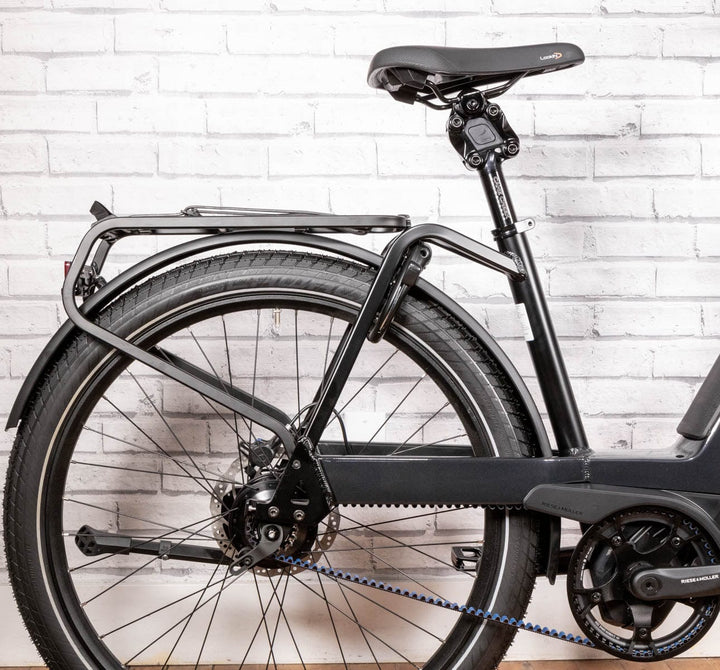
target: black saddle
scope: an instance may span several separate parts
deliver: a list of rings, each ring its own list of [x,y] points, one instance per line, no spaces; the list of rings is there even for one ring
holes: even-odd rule
[[[535,75],[575,66],[584,61],[584,55],[580,47],[567,43],[550,43],[546,44],[499,48],[464,48],[417,46],[392,47],[380,51],[372,59],[368,75],[368,82],[370,86],[387,90],[394,98],[409,103],[415,102],[420,95],[427,94],[436,98],[438,93],[445,95],[470,87],[506,82],[514,83],[522,77]],[[503,93],[508,87],[497,90]]]

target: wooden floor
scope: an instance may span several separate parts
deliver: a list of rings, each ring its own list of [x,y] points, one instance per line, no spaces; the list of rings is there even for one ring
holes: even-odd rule
[[[616,659],[612,660],[586,661],[581,660],[571,661],[526,661],[504,662],[500,664],[499,670],[640,670],[643,666],[651,670],[720,670],[720,658],[706,658],[702,659],[686,659],[661,661],[646,665]],[[0,668],[0,670],[48,670],[45,666],[15,666]],[[199,666],[198,670],[229,670],[238,666],[219,665],[211,666]],[[338,670],[344,666],[327,665],[307,666],[309,670]],[[173,666],[167,670],[190,670],[195,666]],[[157,670],[159,666],[138,666],[135,670]],[[295,666],[279,666],[279,670],[294,670]],[[389,665],[388,670],[399,670],[402,666]],[[364,666],[359,665],[352,667],[360,668]],[[367,665],[368,669],[373,666]]]

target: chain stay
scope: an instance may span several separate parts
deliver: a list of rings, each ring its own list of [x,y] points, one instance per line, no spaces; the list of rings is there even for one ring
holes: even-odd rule
[[[299,567],[337,579],[348,581],[395,594],[414,600],[487,620],[519,630],[525,630],[537,634],[586,647],[591,647],[595,646],[589,639],[542,626],[478,608],[466,606],[399,588],[389,584],[335,569],[309,561],[276,554],[274,558],[289,565]]]

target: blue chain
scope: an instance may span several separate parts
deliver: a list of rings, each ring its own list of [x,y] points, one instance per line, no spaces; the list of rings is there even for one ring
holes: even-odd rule
[[[414,600],[490,621],[517,629],[523,630],[587,647],[595,646],[589,639],[542,626],[478,608],[461,605],[449,601],[402,589],[389,584],[335,569],[312,562],[276,554],[274,558],[279,561],[319,573],[337,579],[347,581],[403,596]]]

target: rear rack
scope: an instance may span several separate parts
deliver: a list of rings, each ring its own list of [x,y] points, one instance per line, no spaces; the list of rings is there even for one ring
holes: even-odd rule
[[[324,233],[346,233],[357,234],[401,232],[412,225],[408,215],[339,215],[314,211],[227,207],[194,205],[186,207],[178,214],[134,215],[126,217],[115,217],[103,206],[96,203],[91,211],[104,223],[114,218],[115,224],[105,235],[112,235],[117,239],[126,235],[137,234],[209,234],[251,229],[266,229],[299,232]],[[185,225],[185,219],[206,219],[202,223],[198,221]]]

